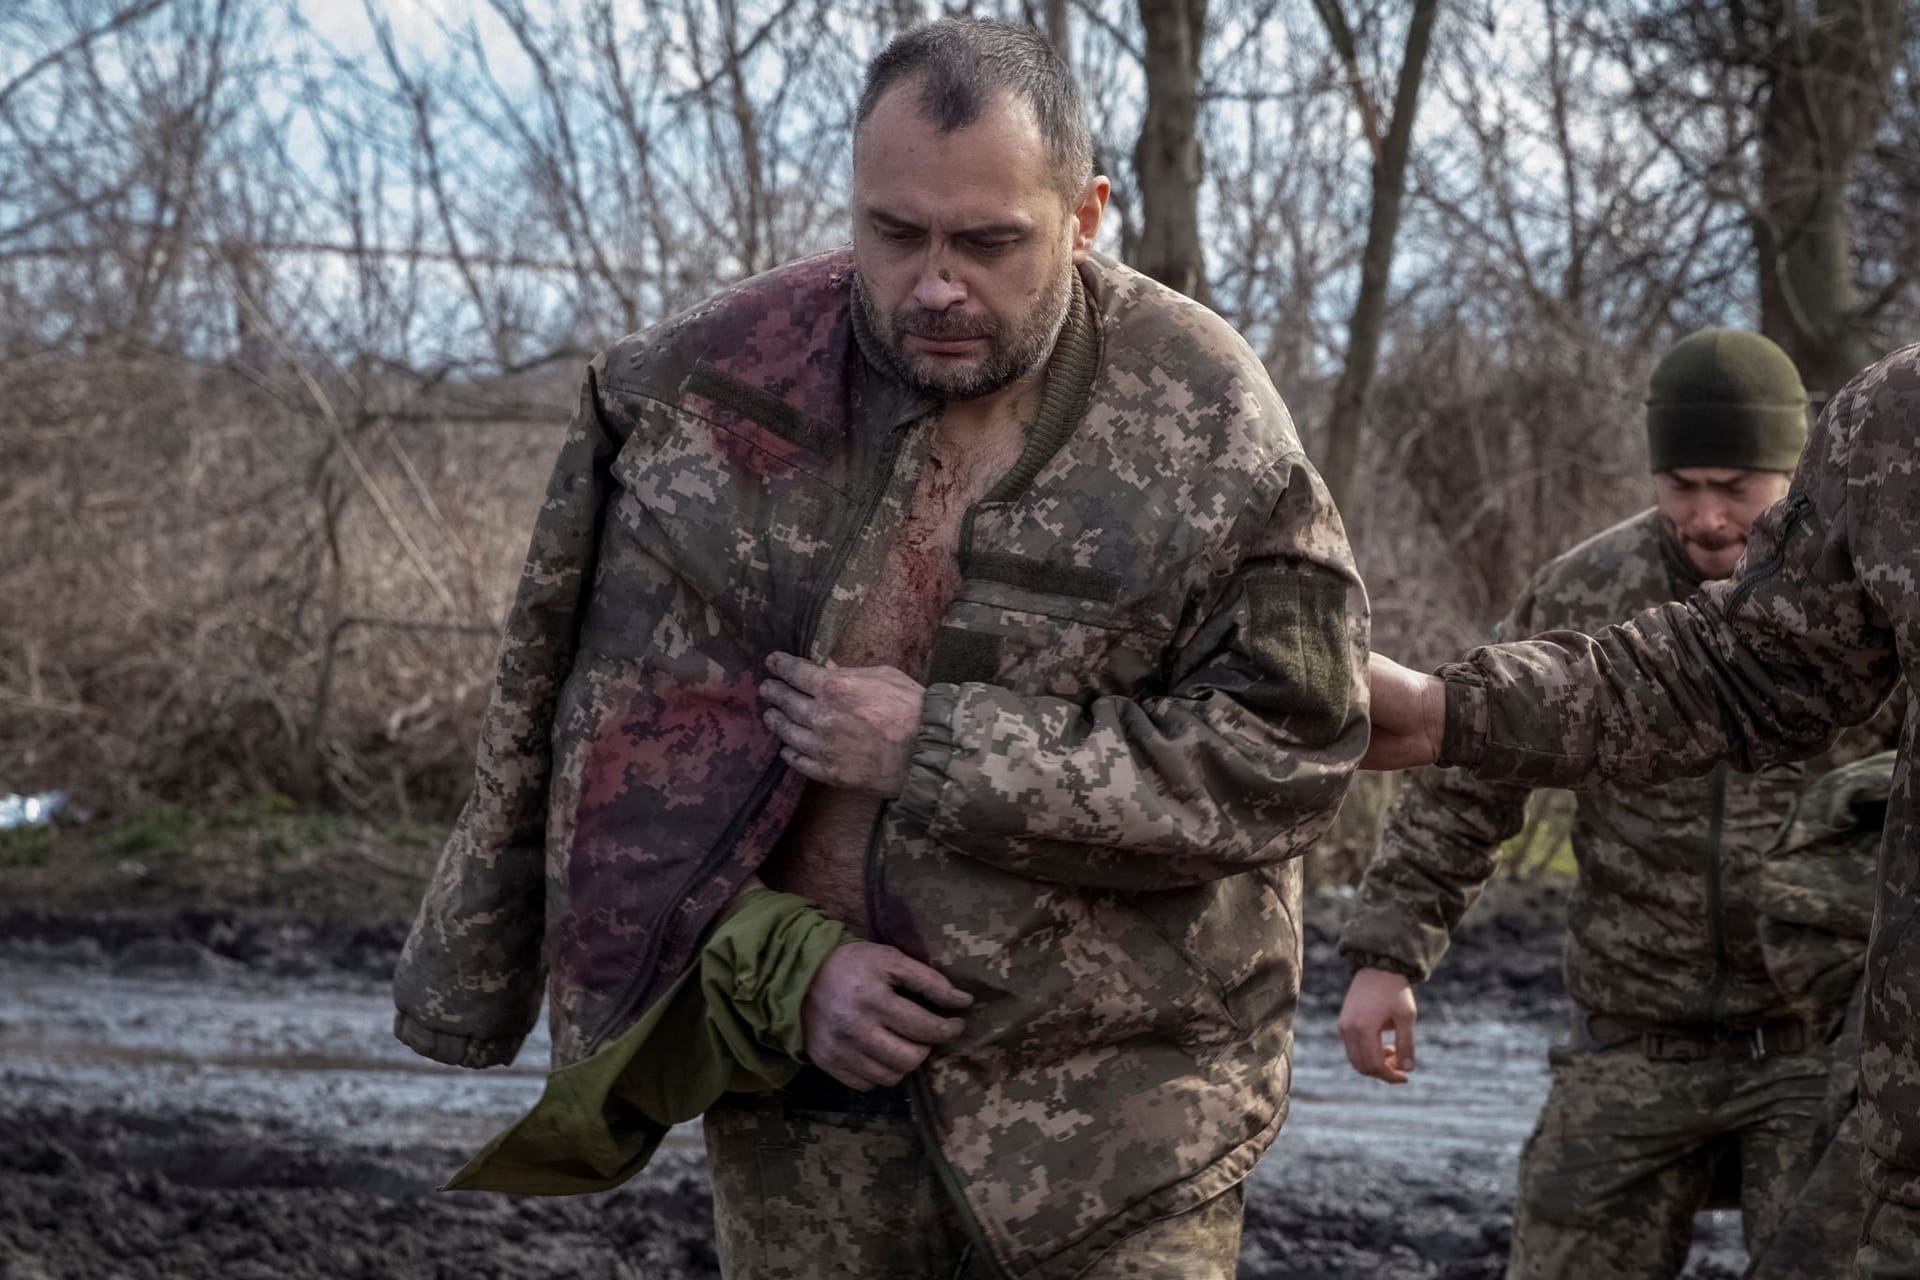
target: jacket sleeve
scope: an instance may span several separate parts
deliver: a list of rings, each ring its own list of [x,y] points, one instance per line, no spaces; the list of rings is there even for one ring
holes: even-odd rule
[[[1410,774],[1388,816],[1375,853],[1358,887],[1355,908],[1340,932],[1339,951],[1352,969],[1373,968],[1397,973],[1417,982],[1426,981],[1446,952],[1452,932],[1496,870],[1500,846],[1524,827],[1530,787],[1480,780],[1459,769],[1426,768]],[[1495,629],[1494,641],[1533,634],[1539,628],[1538,578]]]
[[[551,732],[557,696],[573,662],[579,625],[591,579],[611,461],[618,446],[597,402],[597,368],[590,368],[537,518],[524,568],[499,647],[496,679],[477,747],[473,786],[439,861],[401,955],[394,983],[397,1037],[424,1056],[458,1065],[480,1067],[510,1062],[537,1016],[543,991],[544,849]]]
[[[1108,695],[1086,702],[1026,696],[986,683],[935,684],[928,689],[907,785],[897,804],[949,847],[1004,869],[1042,880],[1128,890],[1195,884],[1303,853],[1331,824],[1367,738],[1365,670],[1369,607],[1325,486],[1296,451],[1265,471],[1244,516],[1221,548],[1206,609],[1170,656],[1165,694],[1134,699]]]
[[[1724,758],[1743,771],[1814,754],[1829,744],[1838,728],[1867,719],[1897,683],[1899,670],[1892,625],[1858,574],[1852,545],[1863,502],[1870,504],[1881,481],[1855,462],[1854,426],[1865,392],[1856,384],[1834,398],[1815,430],[1787,498],[1761,516],[1735,576],[1591,637],[1556,631],[1525,642],[1480,649],[1440,673],[1446,682],[1446,720],[1440,763],[1467,766],[1479,776],[1542,785],[1576,785],[1603,777],[1632,781],[1657,781],[1702,773]]]

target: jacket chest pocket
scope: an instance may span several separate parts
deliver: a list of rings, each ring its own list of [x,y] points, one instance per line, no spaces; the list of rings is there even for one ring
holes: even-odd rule
[[[746,418],[708,419],[656,406],[614,460],[605,542],[615,555],[625,547],[661,561],[703,607],[743,632],[802,619],[846,499],[816,455]],[[765,637],[773,643],[789,642],[783,635]]]
[[[1162,691],[1165,647],[1172,630],[1117,611],[1113,601],[1081,595],[1037,591],[969,577],[948,610],[934,639],[928,683],[987,682],[1026,696],[1048,696],[1080,701],[1107,695],[1138,696]]]

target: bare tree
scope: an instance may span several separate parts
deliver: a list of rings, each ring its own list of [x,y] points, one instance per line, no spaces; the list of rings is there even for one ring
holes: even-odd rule
[[[1885,279],[1873,297],[1862,301],[1852,230],[1855,172],[1881,130],[1895,67],[1906,51],[1909,7],[1900,0],[1829,0],[1735,4],[1701,0],[1674,0],[1633,8],[1617,42],[1649,127],[1693,175],[1720,175],[1718,195],[1742,208],[1750,226],[1760,327],[1792,355],[1812,390],[1830,394],[1868,358],[1863,332],[1874,311],[1887,305],[1911,283],[1904,267]],[[1702,136],[1693,116],[1702,110],[1726,120],[1725,128]]]
[[[1337,0],[1314,0],[1347,79],[1374,160],[1367,238],[1361,261],[1360,281],[1348,330],[1347,348],[1328,421],[1323,473],[1337,507],[1349,508],[1369,390],[1374,375],[1385,319],[1388,287],[1406,182],[1415,119],[1438,0],[1415,0],[1409,19],[1391,113],[1385,125],[1361,69],[1354,38]]]
[[[1207,28],[1207,0],[1139,0],[1139,15],[1143,36],[1146,107],[1133,157],[1140,200],[1141,226],[1132,261],[1142,272],[1206,304],[1210,299],[1201,245],[1198,200],[1202,177],[1202,160],[1198,128],[1201,67]]]

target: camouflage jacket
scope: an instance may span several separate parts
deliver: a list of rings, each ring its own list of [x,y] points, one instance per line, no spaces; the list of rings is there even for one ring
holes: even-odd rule
[[[1644,1023],[1740,1026],[1784,1016],[1786,1004],[1771,980],[1761,951],[1755,895],[1760,858],[1789,812],[1812,767],[1795,761],[1746,775],[1721,764],[1706,775],[1663,783],[1606,781],[1578,793],[1571,840],[1580,875],[1569,902],[1565,963],[1568,992],[1583,1009]],[[1462,770],[1428,769],[1413,775],[1390,816],[1341,939],[1341,952],[1352,966],[1388,969],[1422,982],[1441,959],[1451,932],[1495,870],[1500,844],[1524,827],[1528,787],[1476,779]],[[1591,632],[1696,590],[1701,578],[1651,509],[1593,537],[1542,567],[1496,632],[1497,641],[1553,630]]]
[[[1096,258],[1084,266],[1024,454],[964,525],[961,588],[939,631],[907,788],[883,811],[867,851],[868,933],[926,960],[975,997],[963,1033],[913,1077],[914,1107],[993,1258],[1014,1275],[1065,1276],[1144,1223],[1192,1208],[1241,1179],[1276,1133],[1284,1113],[1300,956],[1300,855],[1330,823],[1365,742],[1366,605],[1339,521],[1261,365],[1214,315],[1129,270]],[[475,789],[438,867],[396,974],[399,1036],[426,1055],[475,1066],[509,1060],[536,1014],[545,970],[558,1062],[574,1061],[628,1025],[687,964],[706,926],[774,848],[804,789],[760,721],[756,687],[767,653],[781,648],[821,661],[886,554],[930,441],[935,406],[906,389],[864,333],[844,250],[782,267],[606,352],[592,367],[535,531],[480,742]]]
[[[1761,947],[1769,973],[1789,1003],[1810,1020],[1833,1013],[1851,999],[1863,970],[1873,913],[1873,882],[1897,756],[1889,750],[1849,764],[1821,776],[1807,791],[1761,863],[1756,896]]]
[[[1470,767],[1477,775],[1541,785],[1568,785],[1597,777],[1645,781],[1704,772],[1723,758],[1748,771],[1815,753],[1842,727],[1868,718],[1905,672],[1909,685],[1920,672],[1920,346],[1913,345],[1870,367],[1833,398],[1817,424],[1788,497],[1762,516],[1735,577],[1591,637],[1562,632],[1481,650],[1442,672],[1447,690],[1442,763]],[[1920,1202],[1920,839],[1912,770],[1920,714],[1909,708],[1890,792],[1880,866],[1875,937],[1868,956],[1861,1084],[1867,1146],[1876,1163],[1874,1190]]]

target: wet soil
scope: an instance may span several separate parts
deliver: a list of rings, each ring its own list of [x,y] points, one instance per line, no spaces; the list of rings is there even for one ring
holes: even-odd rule
[[[607,1196],[548,1199],[436,1193],[433,1189],[489,1134],[510,1121],[536,1097],[547,1046],[531,1042],[516,1068],[472,1074],[425,1063],[390,1039],[384,982],[404,930],[399,924],[328,923],[212,909],[135,917],[0,911],[0,1280],[365,1277],[604,1277],[676,1280],[716,1276],[706,1175],[696,1127],[678,1131],[642,1178]],[[1422,1072],[1399,1090],[1358,1078],[1346,1067],[1332,1026],[1346,974],[1331,950],[1343,902],[1330,894],[1312,903],[1293,1107],[1285,1132],[1250,1180],[1242,1280],[1499,1277],[1505,1261],[1514,1160],[1546,1088],[1545,1051],[1564,1015],[1558,976],[1559,894],[1508,885],[1481,908],[1422,997]],[[1738,1276],[1737,1226],[1727,1215],[1703,1216],[1689,1278]]]

